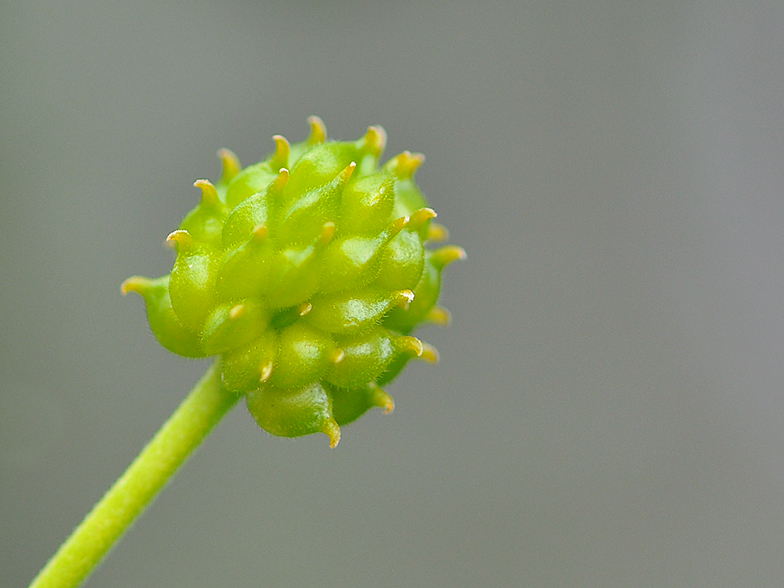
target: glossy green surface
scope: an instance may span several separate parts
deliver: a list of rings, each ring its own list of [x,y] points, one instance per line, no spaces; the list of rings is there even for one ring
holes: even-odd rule
[[[430,251],[425,244],[444,239],[447,230],[430,222],[435,215],[414,181],[414,174],[425,158],[405,151],[379,167],[387,134],[379,127],[369,127],[367,134],[355,142],[328,142],[322,120],[312,116],[310,138],[292,146],[283,137],[275,136],[276,150],[266,160],[242,169],[234,154],[222,150],[224,173],[215,186],[206,179],[195,183],[202,191],[202,201],[168,238],[178,252],[171,275],[155,280],[133,277],[123,286],[144,296],[151,328],[163,347],[186,357],[220,356],[221,385],[234,393],[246,395],[250,412],[262,428],[278,436],[298,436],[319,432],[327,434],[333,447],[340,438],[339,425],[351,422],[375,405],[390,411],[395,403],[378,385],[394,378],[411,358],[437,360],[435,349],[408,335],[424,322],[446,324],[449,314],[437,305],[443,267],[465,255],[462,249],[453,245]]]

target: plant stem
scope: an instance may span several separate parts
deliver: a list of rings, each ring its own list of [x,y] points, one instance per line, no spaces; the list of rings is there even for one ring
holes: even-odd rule
[[[220,373],[215,363],[195,386],[186,398],[126,471],[80,524],[33,581],[29,588],[75,588],[82,583],[189,456],[222,418],[236,403],[240,397],[221,388]]]

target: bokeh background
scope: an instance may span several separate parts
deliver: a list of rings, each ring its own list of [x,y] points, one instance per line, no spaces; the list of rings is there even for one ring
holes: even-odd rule
[[[784,3],[768,2],[595,1],[591,2],[340,1],[102,2],[36,0],[2,4],[0,17],[0,586],[24,586],[168,416],[206,367],[159,349],[146,326],[140,297],[121,298],[118,285],[131,274],[162,275],[174,260],[162,241],[199,198],[194,179],[218,176],[217,148],[230,147],[247,165],[265,157],[277,132],[296,142],[307,135],[306,116],[320,114],[334,139],[356,139],[373,123],[389,131],[388,156],[409,148],[428,155],[418,181],[469,260],[447,268],[444,303],[455,314],[452,327],[419,332],[442,351],[440,366],[414,365],[390,389],[398,404],[392,417],[373,412],[345,430],[339,448],[330,451],[325,436],[280,441],[259,430],[242,404],[226,419],[88,582],[88,587],[185,586],[473,587],[478,586],[780,586],[784,565]]]

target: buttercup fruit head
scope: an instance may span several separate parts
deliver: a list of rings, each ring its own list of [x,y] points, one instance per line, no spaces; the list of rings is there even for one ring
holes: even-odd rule
[[[450,314],[438,304],[443,268],[466,255],[457,245],[431,249],[425,245],[447,239],[447,229],[431,221],[435,216],[415,182],[414,173],[425,157],[405,151],[379,166],[387,135],[381,127],[370,127],[364,136],[355,142],[327,141],[325,127],[318,117],[310,117],[310,138],[291,146],[283,136],[274,136],[276,149],[266,160],[243,169],[231,151],[220,150],[223,172],[216,185],[204,179],[194,183],[202,192],[201,201],[166,239],[178,253],[171,274],[157,279],[134,276],[123,283],[122,292],[135,291],[144,297],[151,329],[162,346],[185,357],[219,356],[223,387],[246,397],[248,408],[260,427],[275,435],[291,437],[320,432],[329,436],[332,447],[340,440],[340,427],[376,406],[391,412],[395,402],[379,385],[389,383],[411,359],[438,360],[436,349],[410,335],[422,323],[448,324]]]

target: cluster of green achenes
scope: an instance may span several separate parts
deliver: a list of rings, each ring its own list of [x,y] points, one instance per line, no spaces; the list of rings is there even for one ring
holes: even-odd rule
[[[437,350],[409,334],[423,322],[446,324],[450,314],[437,304],[443,267],[466,254],[460,247],[424,248],[425,242],[445,240],[446,229],[430,221],[435,215],[412,178],[424,156],[403,151],[382,166],[377,165],[386,141],[382,127],[373,127],[357,142],[326,141],[326,129],[318,117],[311,117],[309,139],[291,146],[282,136],[275,136],[276,151],[264,161],[241,170],[235,154],[222,149],[223,173],[216,186],[204,179],[195,183],[202,191],[201,202],[166,239],[176,247],[177,257],[170,275],[155,279],[131,277],[123,285],[123,292],[134,291],[144,296],[150,327],[160,343],[173,352],[190,358],[219,355],[223,387],[246,397],[248,408],[260,426],[274,435],[291,437],[320,432],[327,434],[333,447],[339,442],[341,425],[349,423],[374,406],[393,409],[393,399],[380,387],[393,379],[410,359],[437,360]]]

